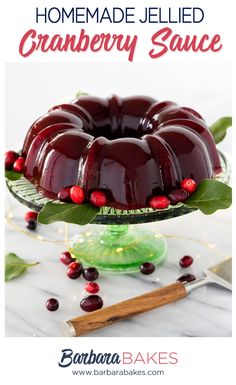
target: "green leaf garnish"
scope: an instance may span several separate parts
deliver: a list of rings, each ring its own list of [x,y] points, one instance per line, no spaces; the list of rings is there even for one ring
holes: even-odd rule
[[[223,140],[225,138],[226,134],[228,128],[232,126],[232,117],[223,117],[219,119],[216,122],[210,126],[210,130],[214,138],[216,144],[217,144]]]
[[[5,170],[5,177],[10,180],[14,181],[19,179],[21,178],[23,174],[21,173],[16,172],[12,170]]]
[[[203,212],[203,213],[208,215],[213,213],[219,209],[225,209],[231,206],[232,200],[232,189],[227,185],[221,182],[217,181],[213,179],[206,179],[199,184],[197,189],[188,199],[184,204],[186,206],[190,208],[197,208]]]
[[[39,262],[30,263],[26,263],[23,259],[19,258],[16,254],[12,253],[8,253],[5,257],[5,281],[9,281],[23,274],[27,269],[29,267],[35,266],[39,264]]]
[[[88,94],[88,93],[81,91],[80,91],[76,93],[76,97],[77,99],[81,97],[82,96],[87,96]]]
[[[98,213],[100,209],[89,204],[80,205],[68,203],[61,203],[63,204],[58,203],[48,202],[39,213],[38,218],[38,222],[42,224],[48,224],[59,221],[81,225],[85,225],[91,222],[95,218]]]

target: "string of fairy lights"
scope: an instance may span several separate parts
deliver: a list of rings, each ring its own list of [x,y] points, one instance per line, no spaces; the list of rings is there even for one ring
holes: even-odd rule
[[[14,222],[14,216],[13,211],[11,206],[7,212],[5,217],[6,223],[10,226],[16,231],[29,237],[37,240],[42,242],[49,243],[60,244],[64,246],[69,249],[71,245],[70,243],[69,230],[69,224],[65,223],[64,226],[59,229],[58,232],[60,236],[60,239],[50,239],[40,234],[31,232],[25,229],[19,225]],[[212,251],[223,258],[227,258],[231,257],[218,249],[216,244],[210,243],[200,239],[173,234],[165,234],[157,232],[154,236],[158,239],[159,238],[174,239],[192,241],[199,244],[205,248]],[[118,247],[116,251],[119,253],[134,247],[140,243],[153,237],[144,236],[137,239],[133,242],[123,247]],[[78,236],[77,242],[85,236],[87,235],[87,229],[85,232],[81,232]],[[79,251],[77,248],[77,254]]]

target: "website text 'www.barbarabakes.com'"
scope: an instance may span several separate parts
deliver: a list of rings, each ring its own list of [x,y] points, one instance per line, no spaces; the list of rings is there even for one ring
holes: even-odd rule
[[[72,375],[75,376],[126,376],[164,376],[166,371],[162,370],[138,370],[134,369],[128,370],[127,369],[113,370],[108,369],[104,370],[92,369],[94,370],[72,370]]]

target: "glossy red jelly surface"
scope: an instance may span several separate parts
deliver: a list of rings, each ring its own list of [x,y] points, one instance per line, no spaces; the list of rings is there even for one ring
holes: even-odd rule
[[[57,200],[57,194],[62,188],[78,184],[83,187],[87,200],[93,191],[101,190],[106,194],[108,206],[123,209],[135,209],[148,206],[151,197],[157,195],[165,195],[179,187],[181,181],[185,178],[193,178],[197,184],[206,178],[211,178],[221,171],[220,160],[211,134],[206,124],[200,114],[190,108],[182,107],[171,101],[157,102],[152,98],[141,96],[122,98],[115,96],[106,99],[90,96],[83,96],[69,104],[62,104],[51,109],[48,113],[37,120],[28,131],[23,148],[23,153],[26,158],[25,175],[43,194]]]

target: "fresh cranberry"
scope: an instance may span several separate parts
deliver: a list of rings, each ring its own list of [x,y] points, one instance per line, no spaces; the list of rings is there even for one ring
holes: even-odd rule
[[[82,273],[83,269],[82,264],[76,261],[69,263],[67,270],[67,276],[72,279],[76,279],[80,277]]]
[[[187,282],[191,282],[195,280],[196,280],[196,279],[195,275],[187,273],[185,274],[184,274],[177,279],[177,282],[183,282],[181,283]]]
[[[28,211],[27,213],[26,211],[24,218],[27,223],[29,220],[37,220],[38,216],[38,213],[34,211]]]
[[[141,264],[140,268],[140,272],[144,275],[148,275],[154,272],[155,268],[155,265],[153,263],[149,262],[143,262],[145,263]]]
[[[58,300],[54,298],[51,298],[47,300],[46,304],[46,308],[50,311],[55,311],[59,308],[59,304]]]
[[[90,199],[90,203],[94,206],[98,207],[102,207],[106,205],[107,201],[106,196],[102,191],[93,191],[91,194]]]
[[[179,264],[182,268],[186,268],[192,265],[193,261],[193,258],[191,256],[185,255],[187,256],[182,257],[179,262]]]
[[[70,252],[66,251],[64,252],[62,252],[60,256],[60,260],[64,265],[68,265],[73,262],[75,262],[75,258],[72,257]]]
[[[98,293],[100,289],[99,285],[95,282],[87,282],[84,287],[86,291],[92,294],[94,294]]]
[[[5,154],[5,169],[7,170],[11,169],[14,163],[19,156],[20,155],[13,151],[7,151]]]
[[[58,193],[58,199],[63,202],[71,202],[70,189],[72,188],[68,187],[64,187],[66,188],[62,188]]]
[[[70,197],[72,201],[73,202],[77,204],[82,204],[84,202],[85,196],[84,190],[79,186],[75,185],[77,186],[72,186],[70,189]]]
[[[84,298],[80,303],[80,305],[81,309],[87,312],[92,312],[96,310],[101,309],[103,306],[103,301],[101,297],[97,295],[89,295],[89,296]]]
[[[13,169],[15,172],[22,173],[24,172],[25,164],[25,159],[22,157],[18,157],[15,161],[13,165]]]
[[[30,219],[27,223],[26,228],[27,226],[27,229],[32,231],[36,230],[37,226],[37,221],[34,219]]]
[[[189,178],[186,178],[182,180],[181,184],[181,188],[182,188],[187,191],[187,192],[191,194],[192,193],[197,190],[197,185],[195,181],[193,179]]]
[[[150,207],[153,209],[164,209],[168,207],[170,203],[169,199],[167,197],[163,196],[155,196],[151,198],[150,203]]]
[[[171,192],[168,196],[169,200],[170,198],[170,202],[172,205],[176,205],[177,203],[184,202],[186,201],[189,195],[187,191],[181,188],[182,189],[176,189]]]
[[[94,281],[98,278],[99,274],[98,270],[94,267],[88,267],[83,270],[83,276],[85,280],[90,281]]]

